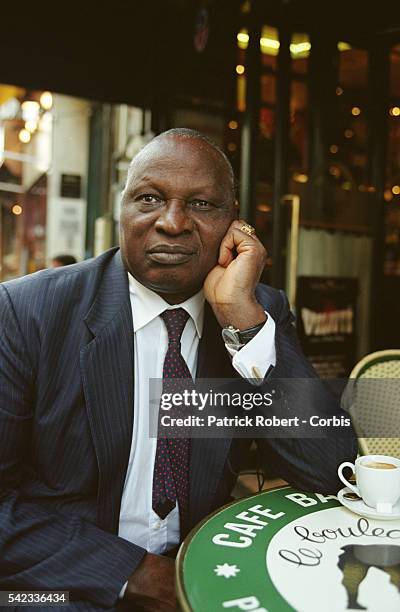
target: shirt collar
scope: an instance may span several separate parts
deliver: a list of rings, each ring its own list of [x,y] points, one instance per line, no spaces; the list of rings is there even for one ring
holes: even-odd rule
[[[128,272],[129,287],[129,291],[133,298],[133,321],[134,333],[157,317],[167,309],[181,308],[185,309],[193,320],[199,338],[201,338],[203,329],[204,307],[205,297],[202,289],[197,293],[182,303],[174,305],[170,305],[159,295],[153,291],[147,288],[139,282]]]

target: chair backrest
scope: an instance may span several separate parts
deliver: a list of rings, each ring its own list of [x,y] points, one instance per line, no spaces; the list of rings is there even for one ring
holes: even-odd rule
[[[400,350],[392,349],[372,353],[363,358],[354,368],[350,374],[351,400],[350,412],[358,437],[361,454],[382,454],[400,457]]]

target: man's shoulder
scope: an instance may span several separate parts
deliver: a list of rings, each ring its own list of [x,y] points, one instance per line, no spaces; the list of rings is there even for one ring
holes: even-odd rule
[[[47,299],[50,295],[57,300],[73,300],[91,285],[95,288],[107,267],[118,252],[119,248],[113,248],[98,256],[72,265],[56,268],[50,268],[12,280],[1,283],[0,298],[7,294],[14,304],[23,304],[30,300],[34,300],[40,302]]]

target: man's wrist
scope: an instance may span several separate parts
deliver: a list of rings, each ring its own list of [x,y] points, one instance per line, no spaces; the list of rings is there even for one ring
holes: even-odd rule
[[[240,330],[235,328],[231,325],[226,328],[222,328],[222,337],[224,341],[226,346],[235,350],[239,350],[254,338],[257,334],[263,327],[266,321],[264,321],[261,323],[251,327],[244,330]]]
[[[256,302],[237,303],[234,305],[224,305],[214,309],[214,313],[218,320],[222,328],[226,328],[230,326],[241,331],[251,328],[263,323],[267,320],[267,316],[261,304],[255,301]]]
[[[275,338],[275,322],[267,311],[267,319],[253,339],[241,348],[236,350],[227,344],[225,345],[228,352],[232,358],[232,367],[239,373],[241,377],[247,379],[252,385],[260,385],[276,363]]]

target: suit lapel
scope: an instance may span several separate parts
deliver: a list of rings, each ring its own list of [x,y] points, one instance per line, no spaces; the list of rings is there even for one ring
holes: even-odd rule
[[[191,444],[190,475],[190,525],[186,526],[185,532],[209,512],[214,497],[220,480],[225,462],[232,440],[223,438],[216,439],[194,438]],[[222,340],[220,327],[210,307],[206,302],[204,317],[204,332],[199,344],[199,351],[196,378],[233,378],[237,375],[232,367],[230,358]]]
[[[85,319],[86,323],[95,338],[81,350],[80,362],[86,406],[99,468],[98,497],[98,523],[101,527],[117,533],[121,498],[129,457],[133,425],[133,328],[127,276],[118,251],[105,271],[95,300]]]
[[[80,364],[87,411],[99,469],[98,496],[98,525],[113,532],[118,532],[120,505],[129,457],[133,427],[133,327],[127,275],[118,250],[104,271],[96,297],[84,321],[93,335],[93,340],[81,349]],[[210,511],[231,444],[232,439],[199,439],[192,439],[190,466],[190,524],[183,526],[184,533]],[[200,341],[196,378],[234,378],[238,376],[232,365],[221,336],[221,329],[210,307],[206,302],[205,307],[204,333]]]

